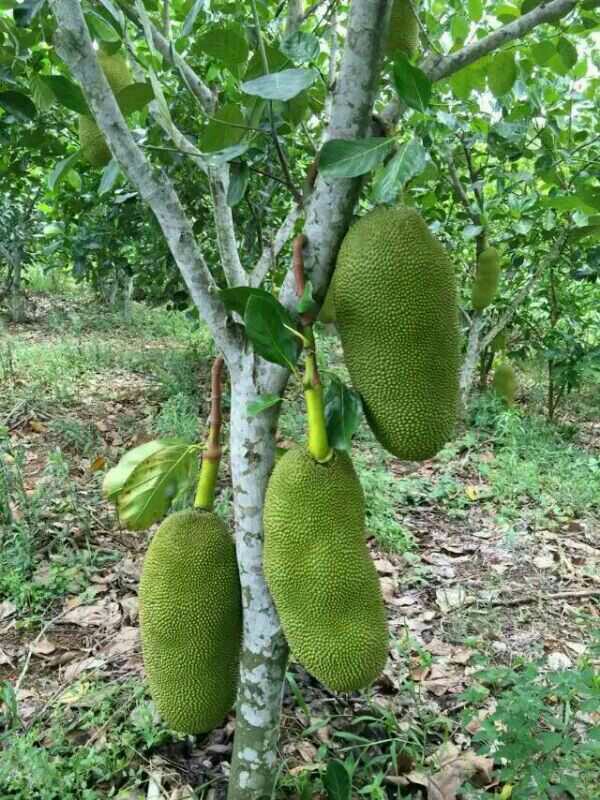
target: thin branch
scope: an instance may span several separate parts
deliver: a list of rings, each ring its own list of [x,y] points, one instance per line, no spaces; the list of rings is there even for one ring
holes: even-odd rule
[[[552,21],[567,14],[578,5],[578,0],[552,0],[551,2],[543,3],[528,13],[523,15],[516,20],[503,26],[477,42],[467,46],[456,52],[441,58],[430,58],[423,68],[431,81],[435,82],[447,77],[477,61],[486,55],[513,41],[522,37],[541,24]]]
[[[464,187],[457,172],[455,165],[451,156],[448,153],[448,163],[447,161],[448,171],[452,185],[456,192],[463,206],[474,224],[478,226],[481,225],[481,216],[479,212],[474,209],[467,195]]]
[[[293,233],[296,223],[302,213],[302,209],[298,206],[294,206],[288,213],[274,237],[265,247],[259,259],[250,274],[250,285],[254,287],[259,287],[265,278],[272,266],[274,266],[277,257]]]
[[[80,3],[76,0],[50,0],[50,5],[57,22],[56,45],[59,53],[81,86],[89,106],[112,152],[129,180],[152,210],[156,217],[193,300],[210,329],[219,348],[228,356],[235,359],[239,351],[239,339],[228,327],[226,310],[214,292],[214,284],[211,274],[195,239],[192,225],[167,174],[154,169],[135,142],[95,55]]]
[[[299,28],[303,19],[304,7],[303,0],[288,0],[287,18],[286,25],[286,34],[288,35],[296,32]]]
[[[328,1],[326,0],[319,0],[313,4],[307,9],[302,18],[302,21],[306,21],[309,17],[323,5]]]
[[[214,209],[214,217],[221,263],[228,282],[230,286],[243,286],[248,284],[248,278],[240,260],[238,244],[236,238],[232,209],[227,200],[229,181],[229,169],[227,164],[222,166],[209,169],[209,180]]]
[[[192,94],[197,100],[204,111],[209,115],[213,113],[216,103],[216,98],[208,87],[195,72],[170,44],[160,31],[150,22],[154,46],[161,55],[180,72],[182,78]],[[139,29],[143,31],[143,26],[134,9],[124,0],[117,0],[118,5],[124,13]]]

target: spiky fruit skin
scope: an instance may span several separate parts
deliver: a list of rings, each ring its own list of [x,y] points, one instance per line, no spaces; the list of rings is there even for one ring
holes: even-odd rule
[[[318,321],[327,324],[331,324],[335,322],[336,318],[336,314],[333,293],[333,287],[331,282],[326,294],[318,316]]]
[[[340,248],[334,278],[334,298],[337,324],[347,365],[354,387],[362,396],[368,421],[375,435],[386,450],[404,460],[422,460],[432,457],[452,435],[458,410],[459,342],[458,310],[454,271],[447,254],[416,210],[404,207],[379,207],[366,215],[350,228]]]
[[[414,13],[410,0],[394,0],[391,13],[388,37],[386,45],[386,55],[393,57],[396,52],[400,51],[411,57],[416,53],[419,41],[419,26],[417,18]]]
[[[364,499],[361,487],[348,454],[336,450],[331,460],[324,464],[317,463],[302,446],[288,451],[274,468],[267,490],[264,511],[264,567],[266,579],[280,618],[283,629],[293,655],[311,674],[334,691],[351,691],[366,687],[380,674],[386,662],[388,647],[387,625],[378,577],[367,548],[364,529]]]
[[[497,292],[500,274],[500,261],[498,251],[493,247],[488,247],[480,255],[478,261],[476,275],[473,283],[472,292],[472,305],[475,310],[482,311],[493,302]]]
[[[210,511],[186,510],[172,515],[163,522],[151,542],[144,562],[139,591],[141,636],[144,663],[151,694],[163,719],[175,730],[191,734],[209,731],[219,724],[234,704],[237,688],[242,622],[241,595],[234,543],[220,518]]]
[[[508,340],[507,335],[504,331],[495,336],[491,343],[491,348],[493,352],[500,352],[506,349],[507,344]]]
[[[112,154],[106,143],[102,133],[94,120],[84,115],[79,115],[79,136],[81,152],[82,157],[91,165],[98,168],[106,166],[112,158]]]
[[[84,115],[79,115],[79,138],[82,157],[91,165],[97,168],[101,168],[107,165],[113,157],[100,129],[93,119]],[[119,54],[110,55],[99,50],[98,60],[113,91],[117,95],[123,89],[131,84],[131,75],[125,58]]]
[[[514,402],[518,384],[514,370],[511,365],[507,363],[503,363],[496,367],[494,374],[493,382],[494,388],[498,395],[503,398],[507,405],[512,406]]]

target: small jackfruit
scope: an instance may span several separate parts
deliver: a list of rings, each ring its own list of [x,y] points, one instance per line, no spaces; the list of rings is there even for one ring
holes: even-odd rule
[[[366,544],[364,526],[364,499],[361,486],[349,457],[345,452],[335,450],[331,460],[325,463],[316,462],[303,447],[295,447],[287,452],[276,465],[267,488],[264,511],[264,572],[286,637],[293,655],[311,674],[334,691],[350,691],[366,687],[380,674],[386,662],[388,647],[387,623],[378,577]]]
[[[498,395],[503,398],[507,405],[513,406],[518,384],[514,370],[510,364],[504,362],[495,369],[493,381],[494,388]]]
[[[507,334],[504,332],[499,332],[494,338],[491,343],[491,348],[493,352],[500,352],[506,349],[508,339],[507,338]]]
[[[422,460],[432,457],[451,436],[456,420],[458,405],[459,343],[458,309],[454,270],[446,252],[415,208],[398,207],[379,207],[363,217],[350,228],[341,246],[334,275],[334,298],[337,324],[347,365],[354,387],[362,397],[368,422],[378,440],[388,451],[404,460]]]
[[[479,256],[476,273],[472,288],[472,305],[475,310],[481,311],[491,304],[497,292],[500,275],[500,261],[498,251],[493,247],[488,247]]]
[[[401,51],[411,58],[416,52],[419,41],[419,25],[417,17],[414,12],[412,0],[394,0],[392,8],[386,46],[386,55],[393,57],[396,52]],[[415,5],[419,0],[414,0]]]
[[[82,157],[92,166],[100,168],[106,166],[112,158],[112,154],[105,141],[103,134],[96,123],[90,116],[79,115],[79,138]],[[110,55],[102,51],[98,52],[98,60],[111,88],[116,96],[123,89],[130,85],[132,81],[128,65],[124,57],[118,53]]]
[[[139,591],[141,636],[144,662],[151,694],[162,717],[175,730],[187,733],[206,732],[218,725],[233,705],[236,697],[242,627],[241,595],[234,543],[221,519],[211,512],[196,509],[174,513],[163,522],[151,542],[144,562]]]

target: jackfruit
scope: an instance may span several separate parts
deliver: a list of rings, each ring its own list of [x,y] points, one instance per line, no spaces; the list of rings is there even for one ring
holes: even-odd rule
[[[498,251],[493,247],[488,247],[479,256],[476,273],[472,288],[472,308],[478,311],[481,311],[491,304],[497,292],[500,274],[500,263]]]
[[[459,341],[458,309],[454,271],[447,254],[416,210],[399,206],[393,208],[379,207],[364,216],[350,228],[341,246],[334,275],[334,298],[337,324],[347,365],[354,387],[362,397],[368,421],[375,435],[386,450],[404,460],[422,460],[432,457],[451,436],[456,420],[458,405]]]
[[[175,730],[190,734],[209,731],[221,722],[235,702],[242,628],[241,594],[234,543],[220,518],[211,512],[195,509],[174,513],[163,522],[151,542],[144,562],[139,591],[141,632],[143,657],[151,694],[162,717]]]
[[[494,388],[498,395],[503,398],[507,405],[513,406],[517,388],[517,384],[516,375],[511,365],[505,362],[496,367],[494,374],[493,382]]]
[[[319,322],[326,324],[331,324],[335,322],[336,318],[335,306],[334,303],[332,281],[325,296],[325,297],[317,318]]]
[[[413,5],[410,0],[394,0],[392,8],[386,46],[386,55],[393,57],[396,52],[400,51],[411,57],[416,53],[419,41],[419,25],[418,20],[413,10]],[[419,0],[414,0],[415,5]]]
[[[334,691],[350,691],[366,687],[380,674],[386,662],[388,647],[388,635],[384,607],[377,574],[367,548],[364,529],[364,499],[361,486],[349,457],[345,452],[336,451],[327,463],[316,462],[303,447],[294,447],[283,456],[274,469],[267,488],[264,511],[264,572],[286,637],[293,655],[311,674]]]
[[[499,332],[494,338],[491,343],[491,348],[493,352],[500,352],[506,349],[507,343],[507,334],[504,332]]]
[[[82,157],[93,166],[100,168],[106,166],[112,158],[112,154],[105,141],[103,134],[94,120],[86,115],[79,115],[79,138]],[[98,60],[113,91],[116,96],[123,89],[131,84],[132,80],[128,65],[124,57],[118,53],[110,55],[102,51],[98,52]]]

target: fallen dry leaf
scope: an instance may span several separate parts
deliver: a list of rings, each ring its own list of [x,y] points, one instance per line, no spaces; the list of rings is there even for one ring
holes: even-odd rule
[[[385,577],[380,578],[380,583],[381,591],[383,596],[384,602],[389,603],[393,599],[395,590],[396,582],[393,578]]]
[[[106,599],[94,605],[80,605],[70,609],[63,617],[61,621],[77,625],[81,627],[115,627],[121,620],[121,614],[118,604]]]
[[[91,462],[89,470],[92,472],[100,471],[106,467],[106,459],[102,456],[98,456]]]
[[[452,610],[459,608],[465,605],[470,601],[465,590],[462,586],[457,584],[451,587],[441,588],[436,591],[436,601],[442,613],[447,613]]]
[[[71,664],[64,670],[64,679],[65,683],[69,683],[73,681],[83,673],[87,671],[98,669],[103,667],[106,663],[104,659],[96,657],[89,657],[80,661]]]
[[[104,653],[110,658],[133,653],[137,651],[139,642],[139,630],[135,627],[123,626],[111,641]]]
[[[52,654],[56,649],[56,645],[50,640],[46,637],[43,637],[39,640],[33,642],[30,646],[32,653],[39,656],[46,656]]]
[[[493,760],[479,756],[471,751],[461,752],[452,744],[443,746],[443,759],[436,758],[440,766],[439,771],[431,775],[416,771],[408,773],[407,778],[411,783],[424,787],[427,791],[427,800],[456,800],[459,789],[466,780],[472,780],[477,786],[484,786],[492,781]]]
[[[16,605],[10,601],[6,600],[0,603],[0,620],[4,619],[12,615],[16,610]]]

